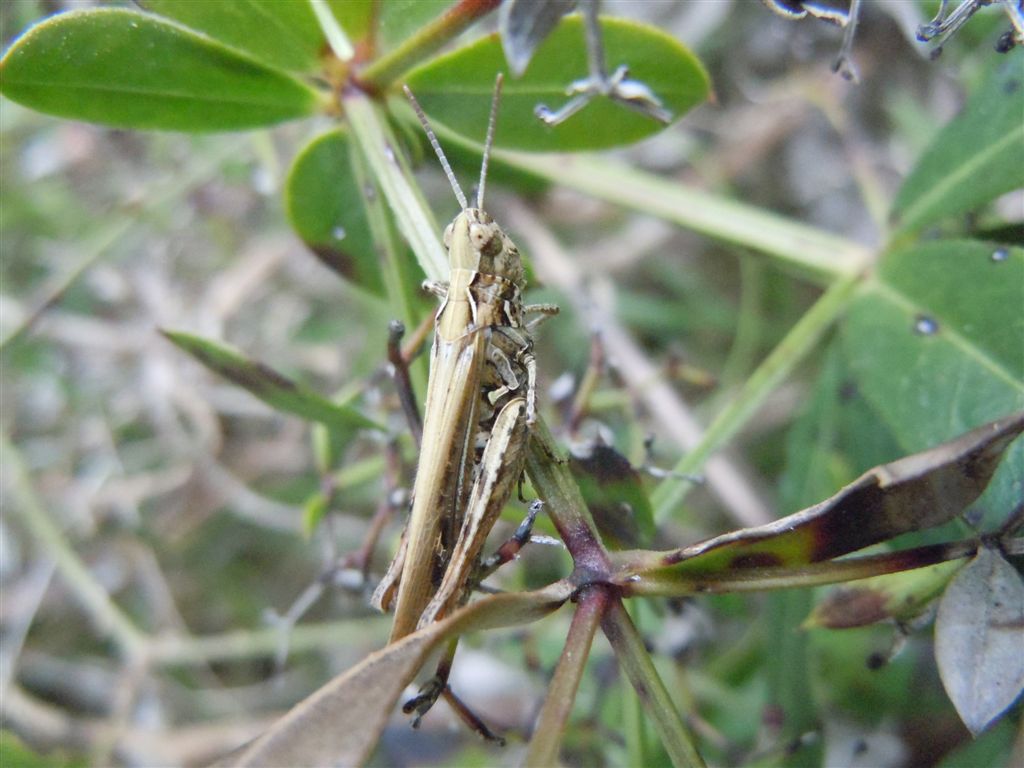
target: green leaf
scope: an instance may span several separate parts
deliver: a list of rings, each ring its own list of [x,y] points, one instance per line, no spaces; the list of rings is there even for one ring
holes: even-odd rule
[[[1024,409],[1024,312],[1024,250],[971,241],[952,241],[927,244],[887,254],[876,277],[850,307],[841,330],[843,348],[856,388],[904,451],[914,452],[998,417]],[[1024,476],[1024,446],[1015,446],[979,507],[995,517],[1007,515]]]
[[[1006,57],[995,73],[987,77],[961,114],[942,130],[905,181],[894,203],[893,216],[896,228],[903,230],[915,229],[944,217],[973,210],[1006,192],[1024,186],[1024,57],[1015,52]]]
[[[976,768],[980,766],[994,766],[1011,765],[1011,757],[1019,724],[1014,722],[1014,718],[1004,718],[976,738],[966,741],[944,756],[935,768]]]
[[[583,25],[578,15],[565,18],[538,48],[522,78],[506,80],[495,138],[496,146],[537,151],[564,151],[600,149],[630,144],[662,130],[663,124],[600,97],[564,123],[551,129],[534,117],[534,108],[539,102],[555,108],[566,100],[565,89],[572,81],[588,74]],[[405,80],[431,118],[464,136],[481,143],[486,129],[496,71],[508,71],[498,36],[494,33],[412,71]],[[707,74],[696,57],[676,40],[657,28],[620,19],[604,18],[602,26],[607,62],[613,68],[628,61],[631,77],[647,84],[677,118],[706,98],[709,86]]]
[[[383,430],[382,426],[366,417],[350,406],[336,404],[291,380],[260,362],[252,360],[229,346],[183,332],[163,330],[162,334],[209,369],[240,386],[276,410],[288,413],[335,428],[346,429],[364,428]]]
[[[1020,383],[1024,378],[1024,314],[1020,310],[1024,305],[1024,249],[1007,247],[976,241],[941,241],[891,253],[880,264],[878,279],[938,322],[941,328],[955,329],[967,346],[989,361],[1002,374]]]
[[[7,98],[44,113],[127,128],[202,132],[252,128],[315,114],[321,103],[317,91],[293,77],[175,23],[125,9],[100,9],[56,15],[30,28],[10,48],[0,62],[0,87]]]
[[[289,70],[308,72],[317,70],[325,44],[324,36],[309,3],[305,0],[286,2],[278,0],[219,0],[215,2],[197,2],[193,0],[140,0],[140,5],[147,10],[174,20],[248,53],[267,64]]]
[[[363,195],[351,162],[349,137],[344,129],[337,128],[317,136],[299,152],[290,170],[285,189],[285,207],[291,224],[309,248],[329,267],[358,286],[378,295],[382,295],[384,286],[380,264],[367,219]]]

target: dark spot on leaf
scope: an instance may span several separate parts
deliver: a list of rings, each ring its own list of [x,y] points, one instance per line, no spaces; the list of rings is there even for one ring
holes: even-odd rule
[[[783,565],[783,561],[778,555],[768,552],[755,552],[737,555],[730,562],[731,567],[738,570],[757,568],[777,567]]]
[[[871,670],[878,670],[887,664],[887,658],[885,654],[878,652],[871,653],[866,659],[865,662],[866,667]]]
[[[834,629],[849,628],[863,626],[881,621],[889,617],[889,612],[885,609],[886,597],[876,590],[860,587],[852,587],[838,590],[830,594],[818,607],[814,613],[823,626]]]
[[[839,397],[841,401],[848,402],[856,398],[859,394],[859,390],[855,382],[851,380],[847,380],[842,383],[839,388]]]
[[[1015,78],[1011,78],[1003,85],[1003,89],[1004,93],[1009,94],[1014,94],[1021,88],[1021,81]]]
[[[189,352],[209,368],[229,380],[258,395],[267,391],[294,390],[298,387],[295,383],[262,363],[250,360],[233,361],[211,354],[198,346],[189,346]]]
[[[239,369],[239,378],[233,379],[252,391],[273,390],[286,390],[293,391],[297,389],[297,385],[291,380],[275,371],[262,363],[253,361],[250,368]]]
[[[307,243],[308,247],[312,250],[322,263],[343,277],[349,280],[354,280],[356,276],[353,257],[344,251],[322,244]]]

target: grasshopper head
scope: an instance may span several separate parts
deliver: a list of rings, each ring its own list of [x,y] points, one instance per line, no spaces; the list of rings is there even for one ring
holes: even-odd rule
[[[444,231],[444,243],[449,253],[451,269],[466,269],[499,276],[522,287],[524,280],[524,272],[517,247],[496,222],[484,211],[478,208],[465,208]]]

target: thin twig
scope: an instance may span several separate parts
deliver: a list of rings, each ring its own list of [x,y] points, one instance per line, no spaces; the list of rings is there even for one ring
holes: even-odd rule
[[[112,639],[126,658],[140,656],[144,650],[144,635],[114,602],[78,556],[36,495],[19,453],[4,434],[0,439],[0,461],[14,496],[14,503],[9,505],[9,510],[14,513],[48,556],[52,558],[66,586],[86,612],[101,635]]]

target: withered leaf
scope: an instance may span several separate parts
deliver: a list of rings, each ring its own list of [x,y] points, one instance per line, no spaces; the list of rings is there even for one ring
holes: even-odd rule
[[[903,534],[943,524],[963,512],[985,490],[1009,444],[1024,430],[1024,411],[984,425],[942,445],[871,469],[829,499],[804,510],[762,526],[738,530],[672,551],[621,553],[614,557],[620,569],[616,581],[633,582],[636,590],[651,594],[676,594],[696,577],[707,583],[737,572],[800,566],[827,561]]]
[[[482,598],[449,616],[369,656],[352,668],[329,682],[297,705],[262,735],[215,764],[227,768],[277,768],[281,766],[349,766],[363,764],[372,752],[403,690],[413,679],[429,655],[451,638],[469,631],[528,623],[543,617],[560,607],[572,594],[574,586],[562,580],[534,592],[501,594]]]
[[[621,453],[599,440],[584,446],[573,448],[569,457],[569,468],[577,483],[604,541],[614,549],[632,548],[649,544],[654,534],[655,527],[652,507],[643,486],[640,474]]]
[[[835,629],[858,627],[884,620],[908,621],[923,613],[928,606],[940,596],[951,578],[964,563],[960,560],[953,560],[922,568],[862,580],[853,585],[840,587],[829,592],[814,608],[802,625],[804,629],[821,627]]]
[[[1024,688],[1024,582],[1018,572],[996,551],[983,546],[974,558],[953,579],[940,602],[935,628],[935,654],[943,684],[964,723],[974,735],[980,733],[1014,702]]]

